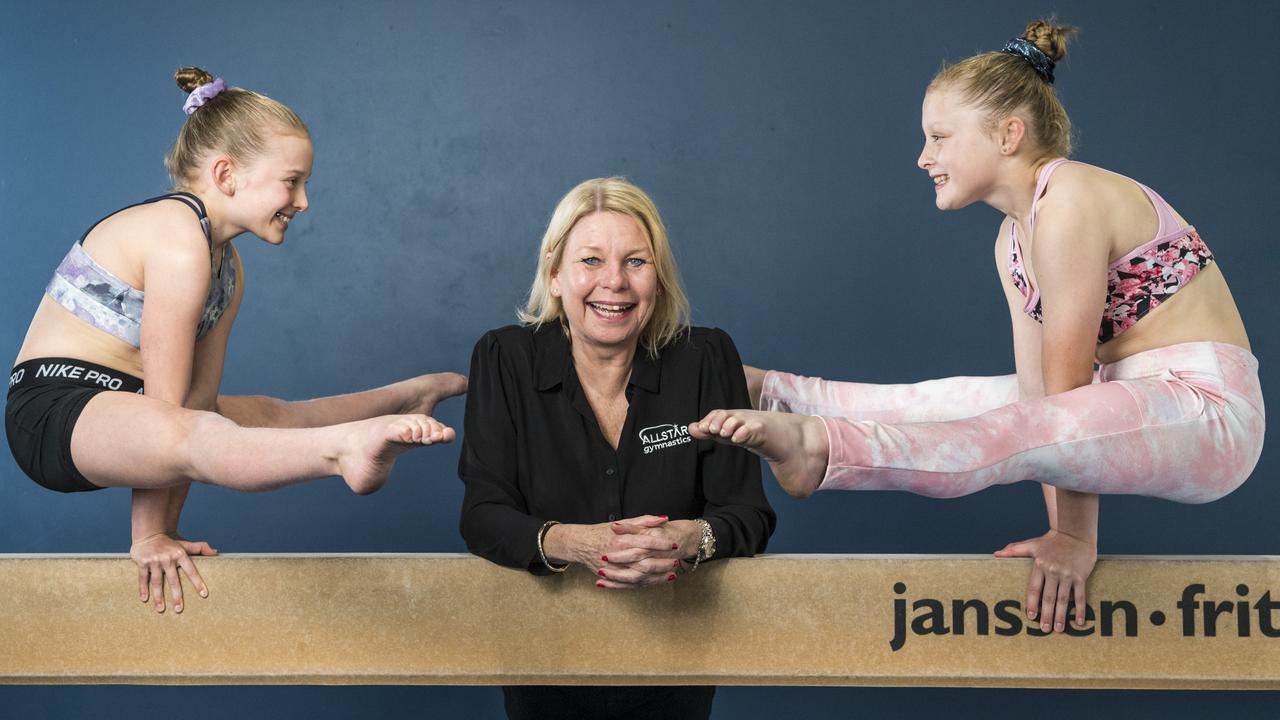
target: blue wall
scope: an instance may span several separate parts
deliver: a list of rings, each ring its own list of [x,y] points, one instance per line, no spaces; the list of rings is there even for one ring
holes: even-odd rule
[[[750,364],[877,382],[1012,371],[1008,318],[989,258],[998,215],[986,207],[940,214],[927,178],[917,167],[921,91],[941,63],[998,46],[1036,15],[1052,13],[1083,28],[1059,74],[1058,89],[1078,129],[1078,158],[1128,174],[1154,187],[1196,225],[1219,258],[1251,333],[1269,399],[1275,402],[1278,312],[1271,287],[1280,252],[1270,233],[1277,182],[1280,54],[1264,31],[1280,22],[1278,6],[1217,3],[989,2],[974,10],[957,3],[572,2],[274,3],[230,1],[176,9],[169,3],[0,3],[0,323],[0,357],[14,357],[49,274],[71,242],[101,214],[167,187],[161,159],[184,118],[172,70],[191,63],[289,104],[309,123],[317,150],[311,204],[279,249],[242,236],[248,290],[229,351],[223,391],[297,398],[348,391],[430,370],[465,370],[473,342],[488,328],[508,323],[528,286],[541,233],[557,198],[583,178],[622,173],[653,194],[670,229],[698,323],[726,328]],[[457,529],[457,445],[408,454],[380,494],[356,498],[336,478],[261,496],[195,487],[184,518],[184,531],[230,552],[464,551]],[[947,502],[889,493],[825,494],[801,503],[769,488],[779,519],[772,552],[986,552],[1044,530],[1038,488],[1026,483]],[[34,715],[134,714],[133,707],[192,708],[216,717],[246,709],[401,715],[501,712],[495,691],[475,688],[317,689],[0,688],[0,703]],[[1105,498],[1100,545],[1102,553],[1280,554],[1275,528],[1280,453],[1268,447],[1251,481],[1223,501],[1194,507],[1138,498]],[[771,717],[798,703],[820,716],[916,714],[936,706],[988,715],[993,702],[1053,715],[1092,706],[1197,716],[1229,696],[975,691],[723,689],[718,717]],[[39,490],[8,459],[0,463],[0,552],[124,552],[128,543],[128,493],[114,491],[63,497]],[[1275,695],[1230,695],[1233,706],[1262,709]],[[460,428],[462,404],[452,400],[438,415]]]

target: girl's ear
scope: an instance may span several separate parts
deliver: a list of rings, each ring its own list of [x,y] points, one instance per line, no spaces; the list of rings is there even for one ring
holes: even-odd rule
[[[236,189],[236,165],[229,157],[222,155],[216,157],[210,167],[210,178],[214,186],[227,196],[234,196]]]
[[[1002,155],[1014,155],[1026,137],[1026,125],[1022,118],[1015,115],[1011,115],[1000,122],[998,128],[998,138]]]

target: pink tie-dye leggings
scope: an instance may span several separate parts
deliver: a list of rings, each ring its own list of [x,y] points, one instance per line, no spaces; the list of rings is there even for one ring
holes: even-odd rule
[[[879,385],[829,381],[777,372],[766,374],[760,409],[821,416],[831,444],[827,471],[819,489],[902,490],[938,498],[962,496],[996,484],[1033,480],[1072,490],[1104,494],[1138,494],[1197,504],[1221,498],[1243,483],[1257,463],[1263,443],[1265,416],[1255,357],[1246,350],[1226,343],[1194,342],[1147,351],[1101,367],[1091,385],[1040,399],[1019,401],[1016,376],[950,378],[905,385]]]

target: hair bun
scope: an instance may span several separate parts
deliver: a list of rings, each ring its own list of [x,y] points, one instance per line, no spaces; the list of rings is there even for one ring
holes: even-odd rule
[[[176,71],[174,76],[177,84],[183,91],[190,93],[200,86],[211,82],[215,79],[213,75],[203,69],[196,67],[183,67]]]
[[[1043,20],[1037,20],[1028,24],[1022,38],[1033,44],[1055,63],[1059,62],[1067,54],[1067,37],[1078,30],[1074,27],[1063,25],[1055,25]]]

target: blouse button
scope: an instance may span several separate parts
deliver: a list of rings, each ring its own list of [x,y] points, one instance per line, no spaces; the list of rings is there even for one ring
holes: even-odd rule
[[[612,476],[615,474],[615,470],[612,468],[608,468],[605,472],[607,476]]]

